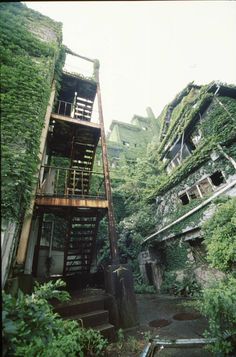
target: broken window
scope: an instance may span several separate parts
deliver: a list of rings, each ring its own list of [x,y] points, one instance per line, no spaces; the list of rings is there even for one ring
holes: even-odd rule
[[[170,164],[172,163],[168,164],[167,169],[166,167],[167,170],[168,175],[172,170],[172,165]]]
[[[223,175],[221,171],[217,171],[213,173],[210,177],[211,180],[213,185],[215,186],[219,186],[223,183],[225,182],[224,176]]]
[[[202,137],[202,131],[201,133],[200,129],[196,129],[192,136],[191,137],[192,142],[196,148],[198,146]]]
[[[184,159],[190,155],[191,153],[187,145],[185,144],[183,145],[182,154],[182,159]]]
[[[203,195],[210,194],[208,193],[212,192],[212,187],[210,183],[208,178],[203,179],[202,181],[200,181],[198,185]]]
[[[53,221],[43,221],[42,228],[40,244],[40,246],[49,247],[50,245],[51,238],[53,233]]]
[[[200,196],[200,194],[196,186],[192,187],[189,191],[188,189],[188,194],[191,199],[199,198]]]
[[[185,205],[189,203],[189,198],[187,194],[185,193],[180,195],[179,194],[179,199],[180,199],[183,205]]]
[[[123,145],[127,146],[128,147],[129,147],[129,143],[125,141],[122,141]]]

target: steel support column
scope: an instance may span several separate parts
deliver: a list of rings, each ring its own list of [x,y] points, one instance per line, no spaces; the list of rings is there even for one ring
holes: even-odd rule
[[[99,78],[99,61],[95,59],[94,64],[94,71],[95,77],[97,84],[97,96],[98,102],[99,120],[101,127],[101,145],[102,151],[103,167],[105,182],[105,186],[106,198],[108,202],[108,228],[109,232],[110,248],[112,260],[112,263],[115,264],[119,263],[119,256],[117,242],[117,238],[118,238],[116,230],[115,223],[114,210],[112,200],[112,196],[110,180],[109,167],[105,134],[103,114],[102,106],[101,93]]]

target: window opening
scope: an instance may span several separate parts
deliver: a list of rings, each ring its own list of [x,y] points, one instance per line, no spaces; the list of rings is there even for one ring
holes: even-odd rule
[[[185,205],[189,203],[189,199],[187,194],[185,193],[181,195],[180,194],[179,198],[181,201],[183,205]]]
[[[221,171],[218,171],[214,172],[211,176],[210,174],[210,178],[214,186],[220,186],[223,182],[224,184],[225,180],[223,176]]]
[[[50,246],[50,242],[52,233],[53,225],[53,221],[43,221],[42,228],[41,238],[40,242],[40,246],[48,247]]]
[[[125,141],[122,141],[123,145],[128,146],[129,148],[129,143]]]
[[[189,190],[188,191],[189,197],[192,199],[199,198],[200,196],[200,195],[198,191],[196,186],[194,187]]]
[[[205,179],[201,180],[203,181],[200,181],[198,185],[203,195],[209,194],[209,193],[213,191],[211,186],[208,180],[208,178]]]
[[[191,138],[192,142],[196,148],[198,146],[200,142],[202,137],[202,133],[200,129],[197,129],[194,134],[193,134]]]

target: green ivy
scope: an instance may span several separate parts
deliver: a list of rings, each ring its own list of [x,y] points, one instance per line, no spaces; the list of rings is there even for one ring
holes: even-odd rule
[[[64,52],[60,50],[61,42],[61,25],[47,18],[19,3],[1,3],[0,8],[1,16],[0,20],[2,24],[0,39],[1,63],[1,78],[2,82],[1,91],[2,126],[2,214],[4,218],[19,221],[29,204],[32,192],[36,184],[36,176],[41,132],[44,124],[44,119],[50,94],[54,71],[58,80],[64,60]],[[40,32],[43,29],[54,30],[57,36],[56,38],[46,42],[40,39]],[[37,32],[37,36],[31,31]]]
[[[233,267],[236,263],[236,239],[235,241],[236,233],[236,198],[233,198],[222,204],[218,204],[218,208],[217,211],[212,218],[207,221],[203,227],[205,242],[207,250],[207,259],[211,266],[224,272],[228,272],[232,271]]]
[[[209,329],[205,332],[205,336],[208,337],[214,338],[216,339],[215,343],[210,346],[211,351],[216,354],[223,357],[233,350],[232,340],[226,340],[225,334],[232,335],[236,335],[236,279],[233,275],[228,275],[224,280],[212,283],[212,286],[203,290],[203,295],[202,299],[199,303],[199,307],[201,312],[209,319]]]

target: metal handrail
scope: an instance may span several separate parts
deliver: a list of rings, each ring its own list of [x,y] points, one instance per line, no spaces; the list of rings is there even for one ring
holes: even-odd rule
[[[103,172],[99,171],[101,172],[96,171],[77,168],[75,169],[71,168],[67,168],[58,166],[42,165],[41,164],[41,168],[57,169],[69,171],[73,171],[75,170],[77,171],[89,173],[103,176],[104,175]]]
[[[84,197],[88,198],[89,197],[98,198],[105,197],[104,186],[103,187],[104,179],[104,175],[100,172],[96,172],[91,170],[85,169],[85,170],[78,168],[70,168],[58,167],[54,166],[42,165],[40,171],[37,193],[38,196],[54,196],[58,197],[67,196],[75,196],[84,198]]]
[[[98,112],[93,106],[94,103],[91,100],[91,103],[82,98],[78,98],[80,99],[80,104],[84,107],[79,109],[78,110],[77,104],[79,103],[75,102],[74,103],[61,100],[57,100],[56,104],[55,105],[54,113],[57,114],[69,117],[73,119],[78,119],[86,121],[94,121],[94,116],[95,112],[97,114]],[[81,118],[77,117],[81,114]]]

